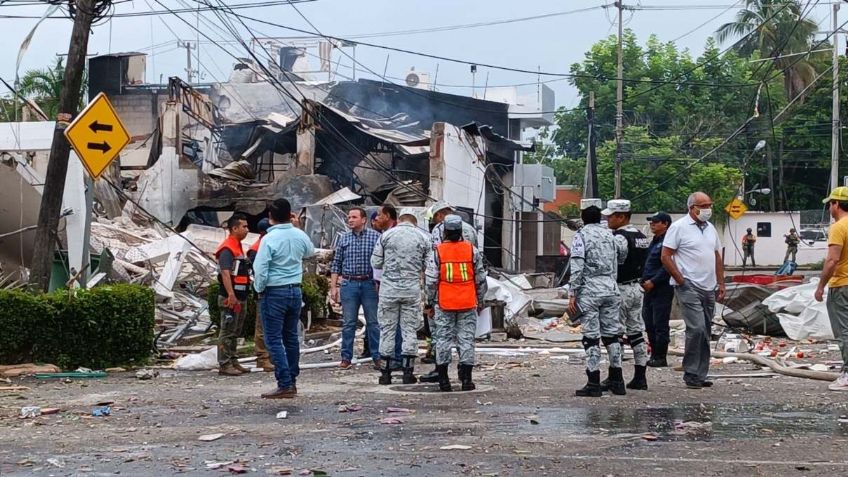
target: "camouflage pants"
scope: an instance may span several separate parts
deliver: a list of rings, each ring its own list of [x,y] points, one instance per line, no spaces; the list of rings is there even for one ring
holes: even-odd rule
[[[219,367],[237,360],[237,338],[241,335],[244,323],[247,308],[245,302],[240,302],[240,308],[239,313],[235,313],[231,310],[224,308],[223,304],[226,298],[218,296],[218,305],[221,312],[219,331],[218,358]]]
[[[475,364],[475,337],[477,322],[477,315],[476,310],[461,312],[449,312],[441,310],[439,306],[435,306],[435,317],[436,327],[434,335],[437,365],[450,364],[452,347],[456,343],[458,350],[460,364],[471,365]]]
[[[418,348],[417,331],[420,326],[421,316],[420,297],[380,297],[378,308],[378,321],[380,329],[380,355],[385,356],[394,356],[397,327],[400,326],[402,338],[402,354],[406,356],[417,356]]]
[[[647,344],[644,337],[645,324],[642,315],[642,306],[644,294],[641,287],[638,283],[619,285],[621,297],[620,320],[634,354],[635,366],[646,366],[648,359]]]
[[[600,344],[602,340],[609,354],[610,367],[622,367],[622,350],[619,340],[623,332],[623,327],[620,321],[621,298],[619,294],[607,296],[594,296],[587,294],[578,297],[577,304],[581,311],[581,321],[583,328],[583,343],[587,356],[587,370],[591,372],[600,370],[601,356]]]

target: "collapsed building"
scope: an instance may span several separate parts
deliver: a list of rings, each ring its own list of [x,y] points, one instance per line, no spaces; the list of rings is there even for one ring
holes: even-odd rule
[[[159,222],[160,237],[166,236],[162,226],[194,231],[213,241],[212,227],[218,228],[233,211],[248,213],[252,227],[266,212],[269,201],[283,196],[305,211],[307,230],[319,248],[331,248],[335,235],[345,228],[337,204],[352,203],[368,206],[388,203],[423,216],[423,209],[438,200],[446,200],[478,230],[490,266],[513,271],[534,271],[537,256],[558,254],[559,222],[542,220],[541,204],[554,198],[555,182],[551,168],[536,164],[522,164],[522,155],[533,147],[521,141],[522,130],[552,125],[553,91],[540,84],[536,97],[521,99],[513,88],[488,90],[498,101],[437,92],[422,84],[401,85],[362,79],[355,81],[316,81],[302,78],[298,71],[277,69],[269,78],[248,59],[235,65],[229,82],[193,86],[174,76],[165,84],[146,83],[146,55],[122,52],[89,59],[89,97],[105,92],[133,139],[100,180],[88,186],[78,160],[72,157],[66,187],[61,248],[73,256],[68,272],[85,267],[90,211],[85,206],[88,197],[94,196],[93,216],[110,220],[124,220],[148,214]],[[7,169],[1,173],[5,208],[0,208],[0,258],[4,271],[28,266],[54,122],[46,122],[6,123],[0,127],[0,160]],[[293,52],[280,48],[281,64],[290,69],[297,63],[281,57]],[[102,243],[92,251],[99,253],[110,244]]]

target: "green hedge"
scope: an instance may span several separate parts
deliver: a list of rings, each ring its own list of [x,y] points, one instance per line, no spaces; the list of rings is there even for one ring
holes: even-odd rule
[[[304,302],[306,303],[306,308],[312,311],[313,319],[326,315],[326,298],[329,291],[329,281],[326,277],[312,273],[306,273],[303,278],[302,289]],[[241,336],[252,339],[254,335],[256,311],[258,305],[255,293],[251,293],[248,298],[246,316],[243,331]],[[217,327],[220,323],[220,309],[218,305],[218,294],[219,286],[218,282],[213,282],[208,286],[207,299],[209,306],[209,312],[212,323]]]
[[[67,370],[82,366],[97,369],[120,365],[143,364],[150,358],[154,337],[155,315],[154,292],[147,287],[125,284],[118,284],[86,290],[58,290],[54,293],[37,295],[11,291],[0,291],[0,307],[6,311],[0,322],[0,363],[17,363],[29,361],[53,363]]]

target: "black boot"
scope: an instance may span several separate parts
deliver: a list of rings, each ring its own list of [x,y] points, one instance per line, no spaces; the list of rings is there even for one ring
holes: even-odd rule
[[[439,387],[442,392],[448,392],[452,391],[451,383],[449,378],[448,371],[448,364],[441,364],[436,366],[436,370],[438,373],[438,379]]]
[[[471,391],[477,388],[476,387],[472,380],[472,375],[473,365],[469,365],[459,364],[458,369],[459,376],[461,383],[461,387],[462,391]]]
[[[622,372],[622,368],[609,367],[609,379],[610,385],[609,389],[613,394],[620,395],[626,395],[626,390]]]
[[[635,370],[634,378],[626,385],[626,389],[646,390],[648,389],[648,385],[646,377],[646,366],[640,366],[636,365]]]
[[[587,384],[583,388],[576,390],[575,395],[582,397],[601,397],[602,393],[600,385],[600,371],[591,371],[586,370],[587,378]]]
[[[393,358],[386,356],[382,356],[380,363],[380,367],[381,375],[378,381],[380,385],[391,385],[391,363]]]
[[[403,384],[416,384],[417,380],[413,373],[414,371],[414,366],[416,358],[415,356],[405,356],[405,354],[402,358],[403,379]]]
[[[438,383],[438,370],[436,366],[432,371],[424,375],[420,375],[418,379],[420,383]]]
[[[610,379],[608,378],[603,380],[600,384],[600,388],[602,392],[609,392],[610,388]]]

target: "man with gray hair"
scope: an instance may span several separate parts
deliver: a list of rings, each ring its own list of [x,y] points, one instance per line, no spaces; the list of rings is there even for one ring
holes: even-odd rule
[[[726,291],[720,241],[716,228],[709,221],[712,215],[713,200],[704,192],[694,192],[687,200],[688,214],[671,225],[665,235],[662,254],[662,263],[671,276],[671,283],[675,288],[675,294],[681,309],[686,328],[685,351],[683,361],[685,383],[688,388],[699,389],[712,386],[712,382],[707,380],[710,358],[710,336],[716,300],[723,300]]]

